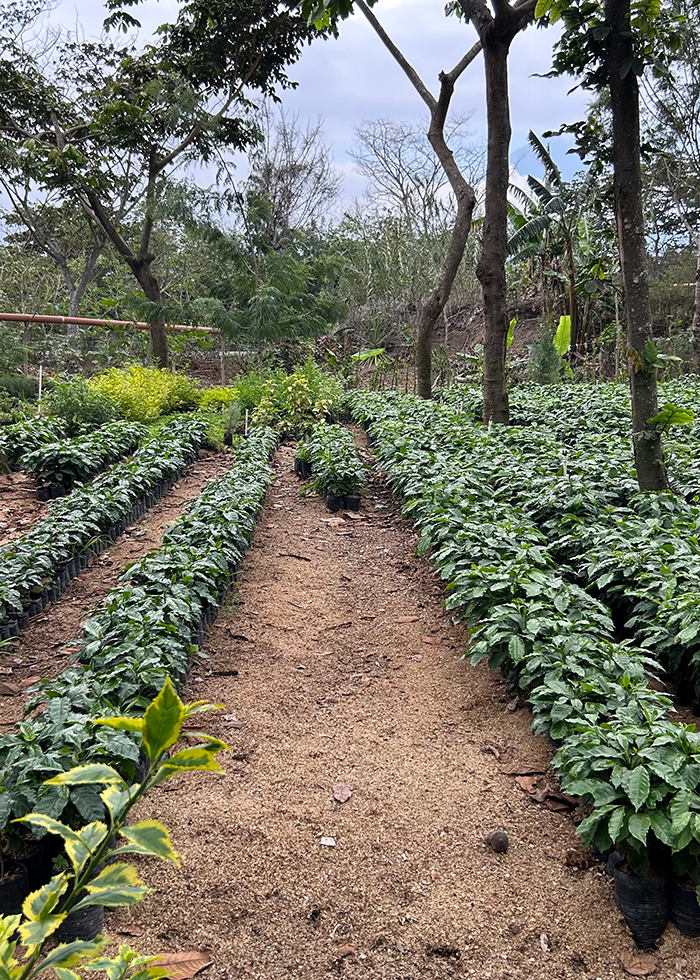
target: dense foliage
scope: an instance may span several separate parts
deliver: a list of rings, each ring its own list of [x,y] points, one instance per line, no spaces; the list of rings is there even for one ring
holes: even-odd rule
[[[198,419],[184,417],[173,421],[158,436],[146,442],[128,461],[114,466],[106,473],[54,503],[48,516],[25,534],[0,549],[0,624],[20,613],[32,603],[47,595],[57,577],[63,575],[68,564],[82,554],[87,561],[86,549],[125,520],[139,502],[164,480],[173,476],[193,459],[202,440],[206,423]]]
[[[147,435],[147,429],[136,423],[120,421],[108,424],[87,435],[71,440],[46,443],[22,458],[22,467],[33,475],[39,486],[57,486],[64,490],[71,490],[76,484],[84,482],[106,467],[132,452]]]
[[[652,863],[657,870],[672,866],[700,883],[700,737],[693,729],[666,720],[672,701],[649,684],[666,664],[646,648],[618,636],[610,609],[569,577],[550,549],[548,537],[574,512],[582,525],[594,525],[597,513],[624,502],[651,509],[657,499],[674,507],[671,495],[639,495],[629,474],[631,447],[620,440],[622,460],[615,460],[610,438],[595,432],[595,424],[581,425],[580,443],[569,429],[578,450],[557,440],[543,425],[488,430],[475,423],[472,416],[444,407],[417,404],[413,399],[361,394],[352,398],[354,412],[370,427],[380,461],[405,499],[404,510],[421,532],[420,551],[430,552],[449,588],[448,607],[471,625],[470,655],[475,662],[485,658],[527,692],[537,731],[547,731],[559,746],[554,762],[562,777],[562,787],[593,809],[579,828],[585,842],[621,850],[634,870],[643,875]]]

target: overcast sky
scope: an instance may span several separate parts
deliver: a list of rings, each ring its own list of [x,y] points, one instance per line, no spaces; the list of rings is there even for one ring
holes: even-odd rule
[[[291,68],[289,76],[299,83],[297,89],[284,95],[284,106],[298,114],[302,123],[322,116],[325,139],[345,177],[344,199],[362,195],[365,180],[354,172],[349,156],[355,126],[371,119],[422,120],[422,101],[362,15],[358,14],[341,24],[339,40],[318,41],[306,49],[299,63]],[[512,134],[511,160],[521,173],[538,172],[537,164],[527,145],[527,131],[541,132],[584,117],[586,97],[580,90],[568,94],[574,83],[571,78],[543,79],[532,76],[549,71],[556,29],[542,30],[531,27],[514,41],[510,58]],[[451,69],[477,38],[472,27],[444,16],[444,0],[380,0],[374,9],[387,31],[435,93],[439,71]],[[483,62],[480,57],[462,74],[453,101],[454,112],[472,112],[475,139],[485,138]],[[50,17],[72,27],[79,20],[87,35],[99,32],[105,11],[93,0],[62,0]],[[147,0],[133,10],[147,30],[175,16],[177,0]],[[568,175],[576,168],[578,158],[564,155],[568,143],[560,138],[552,143],[553,154]]]

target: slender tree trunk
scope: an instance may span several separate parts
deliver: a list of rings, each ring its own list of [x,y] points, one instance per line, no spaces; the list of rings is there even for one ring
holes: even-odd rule
[[[436,324],[443,314],[447,302],[465,250],[471,227],[472,216],[476,201],[473,189],[464,180],[464,186],[457,191],[458,210],[439,284],[419,310],[415,350],[417,383],[417,395],[428,400],[432,397],[432,340]]]
[[[570,322],[570,342],[569,349],[571,354],[572,364],[574,362],[579,336],[579,328],[578,305],[576,290],[576,280],[573,250],[571,241],[567,237],[566,246],[568,289],[568,299]]]
[[[167,334],[165,320],[161,312],[150,322],[150,338],[151,358],[158,367],[167,369],[169,367]],[[150,268],[150,263],[137,263],[132,268],[137,279],[147,299],[160,308],[162,301],[160,285]]]
[[[692,345],[692,359],[694,368],[696,372],[700,373],[700,232],[697,233],[697,255],[696,266],[693,313],[691,329]]]
[[[508,324],[505,262],[507,245],[507,197],[509,178],[509,150],[511,135],[507,63],[510,39],[501,37],[494,23],[482,38],[486,78],[487,123],[488,128],[485,203],[482,252],[475,271],[482,287],[484,310],[485,330],[483,380],[483,422],[506,423],[510,420],[505,376]]]
[[[645,345],[652,340],[640,159],[639,99],[637,76],[629,68],[622,78],[621,68],[632,56],[630,21],[630,0],[605,0],[606,21],[611,29],[607,43],[607,59],[612,115],[614,177],[620,258],[625,304],[632,407],[633,442],[638,482],[641,490],[668,490],[660,433],[647,421],[658,413],[656,369],[646,358]]]

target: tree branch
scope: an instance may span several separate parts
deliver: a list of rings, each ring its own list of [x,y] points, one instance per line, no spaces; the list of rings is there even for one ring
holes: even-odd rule
[[[78,200],[87,216],[93,219],[103,230],[117,251],[131,268],[138,262],[137,257],[111,221],[95,192],[91,189],[78,194]]]
[[[390,53],[397,62],[432,113],[436,105],[436,100],[418,74],[386,32],[371,10],[363,0],[356,0],[356,6],[360,9]]]

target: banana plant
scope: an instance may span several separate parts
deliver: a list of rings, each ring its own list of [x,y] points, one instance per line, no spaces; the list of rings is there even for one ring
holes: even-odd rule
[[[184,705],[168,680],[141,717],[121,716],[94,719],[96,725],[139,735],[149,765],[141,782],[129,785],[112,766],[97,763],[74,768],[47,781],[47,785],[65,788],[79,786],[99,787],[105,819],[94,821],[77,830],[45,814],[32,812],[16,820],[36,830],[61,836],[70,868],[55,875],[48,883],[25,898],[21,913],[0,918],[0,975],[6,980],[33,980],[50,969],[62,980],[82,980],[76,969],[105,972],[110,980],[157,980],[168,973],[157,966],[157,957],[143,957],[127,946],[120,947],[117,957],[100,956],[109,939],[101,935],[90,941],[79,940],[47,948],[53,935],[69,914],[91,906],[120,907],[138,904],[151,890],[140,880],[136,868],[123,859],[132,854],[158,857],[179,866],[180,856],[173,847],[167,827],[155,820],[145,818],[134,823],[126,822],[131,810],[150,790],[180,773],[198,771],[223,772],[215,756],[228,748],[220,739],[199,732],[199,744],[176,749],[183,724],[198,713],[216,707],[203,701]]]
[[[527,177],[528,190],[512,185],[509,193],[519,204],[511,202],[509,210],[513,233],[508,242],[508,255],[517,259],[541,259],[543,278],[549,280],[561,278],[566,286],[566,299],[570,321],[570,349],[572,353],[577,349],[581,333],[579,294],[591,295],[594,286],[599,291],[601,281],[609,277],[606,272],[611,264],[602,245],[604,238],[599,228],[592,236],[591,223],[598,225],[591,213],[595,208],[595,176],[592,169],[583,180],[566,182],[548,150],[534,132],[530,131],[528,141],[545,172],[544,181],[531,175]],[[595,241],[596,256],[591,251],[593,237]]]

